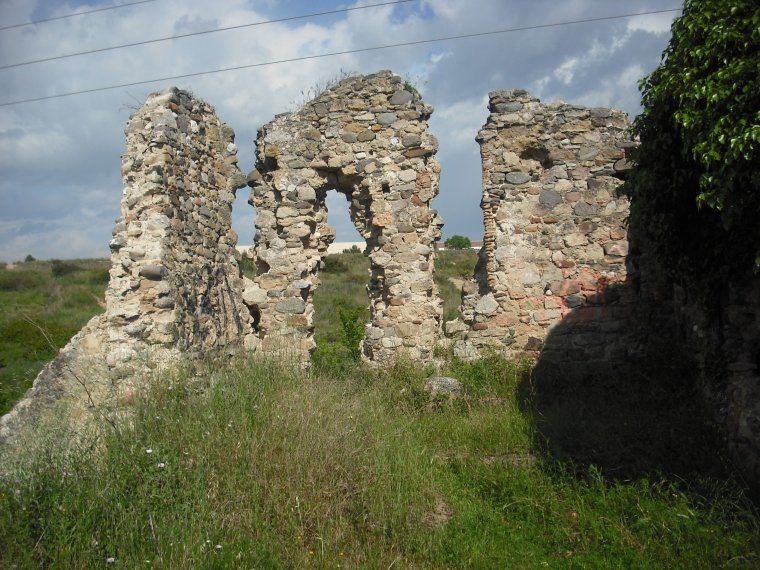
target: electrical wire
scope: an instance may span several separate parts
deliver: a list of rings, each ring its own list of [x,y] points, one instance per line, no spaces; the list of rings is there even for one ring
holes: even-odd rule
[[[127,7],[158,1],[156,0],[140,0],[132,2],[106,7],[59,16],[22,23],[21,23],[0,27],[0,31],[34,25],[80,16]]]
[[[255,22],[205,30],[135,42],[58,55],[0,66],[0,70],[14,68],[63,59],[145,45],[227,31],[275,23],[335,14],[357,10],[408,3],[416,0],[396,0],[374,4],[364,5],[313,13]]]
[[[347,50],[242,65],[211,70],[176,75],[99,87],[39,97],[18,100],[0,103],[0,107],[41,101],[77,95],[121,88],[207,75],[293,62],[387,49],[469,38],[482,37],[521,31],[535,30],[570,25],[628,18],[640,16],[681,11],[681,8],[658,10],[601,17],[503,29],[490,31],[441,37]]]

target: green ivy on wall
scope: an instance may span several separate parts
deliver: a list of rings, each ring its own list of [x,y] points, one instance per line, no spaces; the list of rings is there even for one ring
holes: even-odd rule
[[[760,269],[760,17],[760,4],[755,0],[686,0],[682,16],[673,22],[671,39],[658,68],[641,82],[643,112],[633,122],[633,131],[642,144],[630,154],[636,166],[621,189],[631,200],[631,227],[643,232],[660,262],[672,275],[697,280],[706,284]]]

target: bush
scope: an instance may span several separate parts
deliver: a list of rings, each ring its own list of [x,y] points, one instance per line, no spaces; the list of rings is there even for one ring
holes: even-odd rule
[[[51,262],[51,272],[54,277],[59,277],[71,274],[76,272],[80,270],[80,266],[72,262],[53,259]]]
[[[6,345],[14,347],[14,357],[32,361],[49,359],[54,356],[58,348],[63,347],[77,331],[77,327],[44,321],[34,323],[22,318],[15,318],[4,322],[0,322],[0,337]]]
[[[342,273],[348,271],[348,268],[344,260],[337,255],[327,255],[323,260],[323,266],[322,271],[329,273]]]
[[[94,269],[89,272],[88,281],[92,284],[98,285],[107,284],[110,278],[109,269]]]
[[[472,247],[471,240],[467,237],[459,235],[454,235],[449,238],[445,240],[444,244],[447,249],[467,249]]]
[[[360,356],[360,343],[363,337],[365,324],[364,314],[366,309],[361,306],[349,307],[344,305],[337,307],[337,312],[340,320],[341,328],[341,342],[348,350],[353,360],[358,360]]]
[[[25,258],[24,257],[24,262],[28,263],[36,261],[36,258],[30,254],[27,254]]]
[[[239,266],[244,276],[253,279],[257,274],[257,270],[255,260],[251,257],[246,254],[241,256]]]
[[[19,291],[36,287],[41,282],[40,275],[34,272],[24,271],[3,271],[0,275],[0,291]]]
[[[631,153],[635,166],[622,190],[631,200],[630,226],[641,231],[661,263],[673,276],[690,278],[704,283],[718,283],[723,277],[749,273],[753,265],[760,269],[760,225],[756,217],[760,208],[760,174],[756,168],[760,158],[760,92],[758,88],[760,61],[757,48],[760,37],[760,14],[753,0],[686,0],[683,15],[673,22],[671,40],[657,69],[641,82],[643,112],[633,123],[633,133],[640,138],[641,145]]]

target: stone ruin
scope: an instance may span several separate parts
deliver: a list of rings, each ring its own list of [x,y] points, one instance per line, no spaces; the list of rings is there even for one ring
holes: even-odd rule
[[[489,118],[478,134],[483,168],[482,204],[485,233],[474,277],[464,287],[459,319],[446,323],[446,331],[454,340],[455,354],[468,358],[491,351],[502,352],[511,356],[523,354],[538,355],[549,332],[563,322],[567,343],[551,346],[560,361],[586,363],[590,360],[614,362],[624,357],[624,343],[611,343],[609,332],[620,330],[630,316],[631,290],[616,286],[626,281],[627,232],[624,223],[628,213],[628,200],[615,195],[621,171],[627,168],[623,150],[634,145],[624,137],[629,124],[625,112],[607,109],[591,109],[563,103],[544,104],[524,90],[490,92]],[[584,334],[577,334],[573,322],[584,328]]]
[[[0,445],[16,438],[24,425],[42,421],[56,409],[67,405],[69,418],[99,414],[113,416],[138,384],[138,377],[160,364],[175,362],[182,354],[202,354],[212,350],[231,350],[253,343],[253,318],[242,300],[243,282],[238,265],[237,237],[231,228],[231,209],[236,189],[245,185],[245,179],[238,169],[233,130],[218,119],[212,107],[187,92],[172,88],[149,96],[145,105],[132,115],[125,129],[127,148],[121,162],[124,191],[121,203],[121,218],[117,221],[110,244],[112,255],[105,314],[94,317],[42,371],[24,398],[0,420]]]
[[[286,351],[303,360],[314,347],[312,294],[319,284],[318,271],[335,232],[327,225],[326,192],[333,189],[346,196],[352,220],[365,240],[371,265],[367,288],[371,314],[360,349],[366,361],[387,362],[403,353],[422,361],[431,361],[436,344],[450,344],[458,357],[471,358],[493,352],[514,356],[528,354],[560,376],[614,366],[635,357],[642,330],[687,340],[704,374],[721,370],[712,397],[734,458],[753,483],[760,479],[760,279],[729,281],[708,308],[676,284],[664,283],[646,248],[625,224],[629,204],[615,192],[628,165],[625,159],[627,118],[621,111],[542,103],[522,90],[491,92],[488,122],[478,134],[483,165],[484,242],[472,280],[464,284],[459,318],[446,324],[446,338],[441,333],[442,304],[433,280],[435,247],[442,223],[431,203],[438,191],[437,141],[426,129],[432,108],[390,71],[343,80],[294,113],[278,116],[259,131],[256,169],[246,178],[238,171],[234,135],[208,104],[175,87],[153,94],[128,122],[122,168],[124,194],[111,245],[112,259],[105,314],[94,317],[42,371],[23,399],[0,420],[0,449],[33,433],[33,426],[65,409],[69,434],[57,433],[61,440],[76,438],[84,418],[118,416],[152,367],[211,352]],[[247,183],[252,187],[250,202],[257,208],[255,255],[258,274],[252,281],[242,277],[230,220],[235,191]]]
[[[326,224],[325,191],[333,188],[348,196],[352,218],[367,242],[371,266],[368,288],[372,321],[363,340],[363,353],[369,361],[388,360],[403,350],[416,359],[429,360],[441,329],[442,304],[433,281],[434,243],[440,236],[441,221],[429,204],[438,191],[439,164],[433,159],[438,141],[426,131],[431,108],[389,71],[344,80],[295,113],[278,117],[260,131],[258,167],[247,178],[253,189],[251,201],[258,208],[256,246],[258,273],[254,283],[242,277],[236,235],[231,226],[231,210],[236,191],[247,183],[239,170],[233,129],[219,120],[212,107],[186,91],[170,88],[150,95],[144,105],[131,116],[125,129],[126,151],[122,158],[123,196],[110,247],[112,252],[105,314],[94,317],[41,372],[28,392],[0,422],[0,445],[11,443],[35,424],[61,412],[70,419],[115,416],[153,368],[178,361],[182,356],[199,357],[207,353],[286,349],[305,359],[314,346],[311,295],[318,282],[317,271],[335,232]],[[74,434],[80,422],[70,421]]]
[[[106,298],[110,348],[107,363],[113,367],[129,364],[149,346],[173,351],[204,353],[209,350],[238,345],[250,345],[253,341],[253,319],[242,299],[243,282],[238,264],[237,236],[231,227],[231,211],[237,189],[245,185],[245,180],[238,168],[233,129],[220,121],[211,107],[187,92],[172,88],[152,96],[130,119],[125,130],[127,149],[122,161],[124,188],[121,217],[116,224],[111,242],[112,264]]]
[[[370,301],[371,323],[367,326],[361,348],[363,356],[370,361],[388,361],[403,352],[416,359],[429,360],[441,331],[442,303],[433,279],[435,247],[443,223],[429,204],[437,194],[440,166],[433,157],[439,143],[427,130],[427,120],[433,111],[413,89],[406,89],[401,79],[389,72],[345,79],[294,113],[279,116],[259,130],[257,142],[258,158],[256,169],[249,176],[251,200],[257,211],[254,256],[259,274],[246,289],[244,297],[258,315],[257,331],[266,350],[291,349],[306,356],[314,348],[312,295],[319,283],[318,270],[336,231],[327,225],[326,192],[333,189],[346,196],[352,221],[366,241],[366,253],[370,260],[370,274],[367,289]]]

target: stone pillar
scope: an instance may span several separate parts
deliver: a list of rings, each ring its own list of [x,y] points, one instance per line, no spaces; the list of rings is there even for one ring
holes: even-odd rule
[[[243,284],[238,265],[237,237],[231,228],[231,209],[236,189],[246,183],[237,166],[233,129],[220,121],[210,105],[177,88],[170,88],[151,95],[146,102],[130,119],[126,128],[127,148],[122,160],[124,191],[121,207],[122,216],[117,222],[111,242],[112,264],[106,298],[110,342],[109,365],[127,363],[143,350],[151,347],[199,353],[233,344],[241,344],[252,331],[249,311],[242,301]]]
[[[183,90],[171,88],[150,95],[145,104],[131,116],[126,128],[126,151],[122,159],[123,192],[120,217],[113,231],[110,279],[106,293],[106,313],[92,318],[39,374],[33,386],[8,414],[0,418],[0,453],[10,452],[26,442],[38,440],[35,429],[62,414],[68,421],[55,423],[57,437],[65,444],[87,435],[86,421],[120,417],[151,367],[187,356],[198,356],[212,350],[230,350],[253,345],[252,317],[242,299],[243,282],[238,265],[237,237],[229,225],[235,190],[246,183],[238,169],[233,130],[219,120],[212,107]]]

